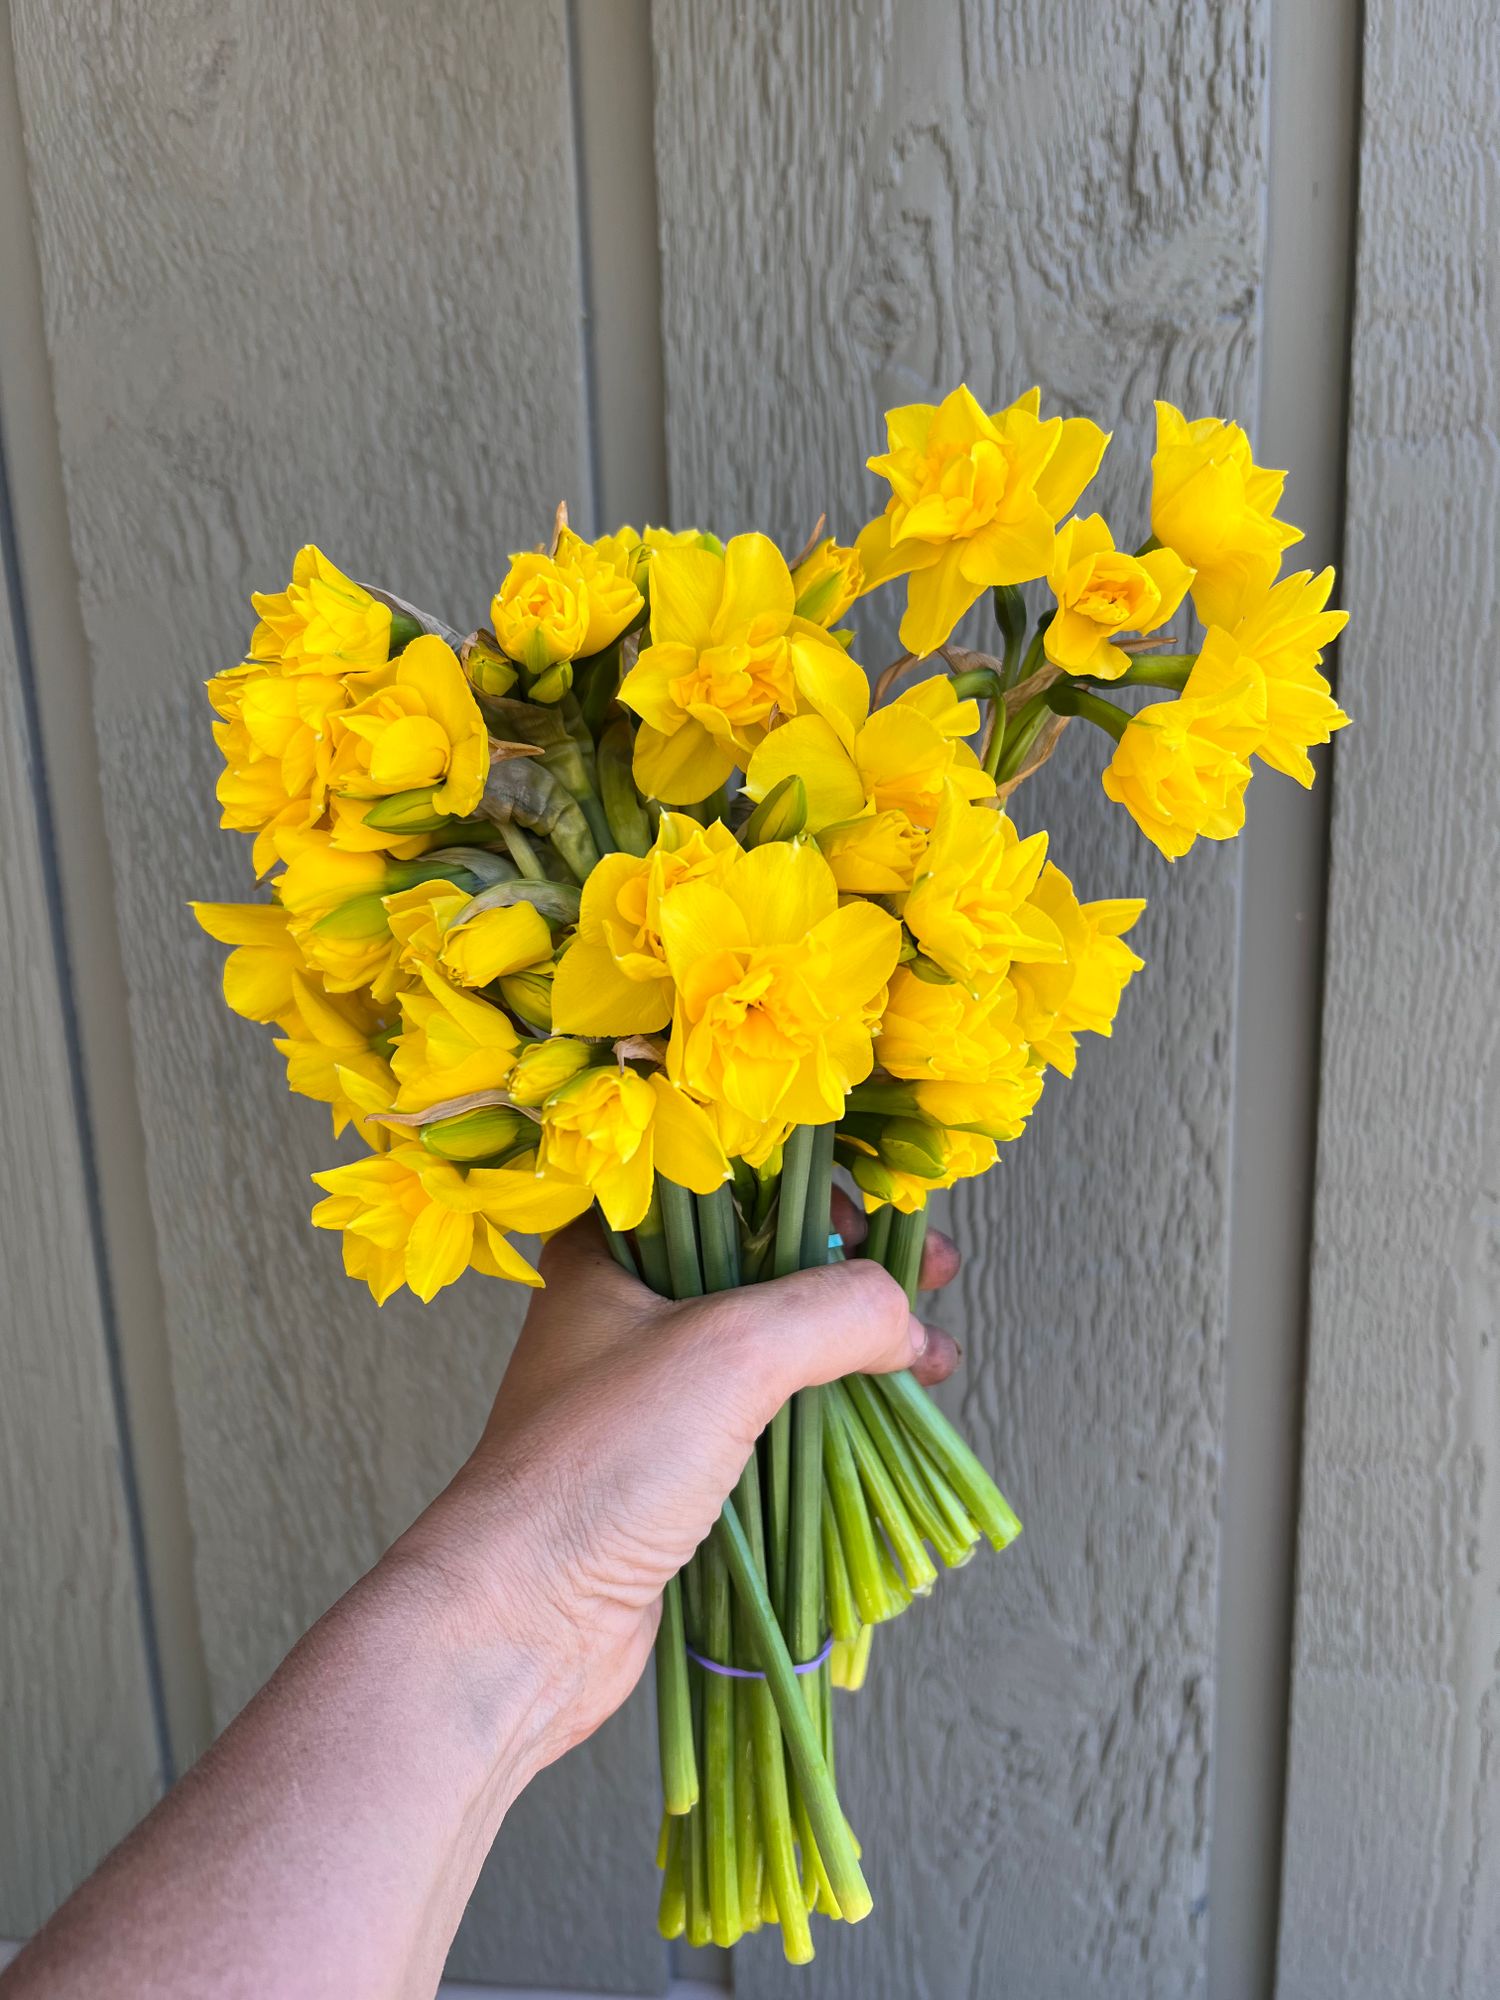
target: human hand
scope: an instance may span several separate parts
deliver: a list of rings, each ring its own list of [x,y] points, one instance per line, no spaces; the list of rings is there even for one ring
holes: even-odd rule
[[[653,1644],[663,1588],[708,1534],[764,1426],[797,1389],[855,1373],[911,1369],[927,1385],[946,1378],[960,1354],[951,1336],[913,1316],[897,1283],[878,1265],[858,1259],[686,1303],[664,1301],[615,1265],[592,1218],[585,1218],[549,1242],[540,1263],[547,1287],[535,1295],[480,1444],[456,1480],[396,1547],[444,1580],[447,1598],[461,1607],[465,1647],[482,1657],[487,1641],[525,1650],[536,1695],[529,1756],[537,1769],[595,1730],[634,1688]],[[930,1232],[921,1269],[924,1289],[947,1284],[960,1263],[950,1238]],[[865,1236],[864,1217],[838,1192],[832,1220],[851,1249]]]

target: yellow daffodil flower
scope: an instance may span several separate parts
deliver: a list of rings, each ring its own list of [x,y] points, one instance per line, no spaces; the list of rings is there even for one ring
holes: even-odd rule
[[[1306,749],[1329,742],[1333,732],[1349,724],[1321,671],[1322,650],[1346,626],[1348,613],[1324,609],[1334,581],[1334,571],[1327,567],[1315,577],[1309,570],[1295,573],[1247,601],[1244,613],[1227,634],[1211,630],[1203,651],[1221,653],[1237,672],[1245,672],[1250,661],[1263,679],[1266,711],[1264,724],[1253,750],[1264,762],[1308,787],[1315,775]]]
[[[1189,421],[1171,404],[1158,400],[1156,446],[1152,462],[1152,531],[1157,540],[1177,553],[1196,573],[1191,587],[1194,604],[1203,623],[1229,625],[1238,617],[1248,594],[1266,589],[1275,577],[1283,550],[1301,539],[1301,531],[1275,517],[1286,474],[1255,465],[1247,433],[1236,424],[1212,416]]]
[[[213,939],[233,947],[223,969],[224,998],[232,1010],[248,1020],[264,1023],[281,1020],[293,1008],[293,977],[309,969],[297,940],[291,933],[288,913],[277,905],[195,902],[189,905],[199,925]]]
[[[1068,513],[1099,466],[1109,435],[1087,419],[1040,418],[1040,391],[1032,390],[1002,411],[988,415],[964,385],[936,405],[910,405],[887,413],[888,449],[867,463],[891,484],[892,496],[883,514],[865,528],[856,542],[868,589],[896,576],[908,575],[908,599],[900,630],[901,643],[916,655],[930,654],[948,639],[964,613],[990,588],[1042,577],[1051,564],[1055,525]]]
[[[1188,591],[1194,573],[1172,549],[1163,547],[1136,557],[1117,549],[1102,515],[1070,519],[1057,533],[1048,581],[1059,606],[1044,635],[1045,658],[1069,672],[1114,680],[1130,666],[1130,656],[1113,641],[1125,634],[1146,634],[1157,630],[1175,615]]]
[[[925,830],[915,825],[904,811],[890,809],[823,827],[816,835],[817,844],[829,864],[840,892],[878,897],[903,894],[912,887],[928,841]]]
[[[750,760],[745,779],[746,794],[758,801],[790,774],[801,777],[807,797],[807,830],[813,833],[865,813],[902,812],[913,825],[930,829],[950,788],[966,800],[992,796],[996,787],[963,737],[979,729],[978,706],[974,701],[955,698],[947,675],[921,683],[869,717],[848,743],[820,716],[798,717],[770,730]]]
[[[743,850],[720,821],[703,828],[685,815],[664,813],[655,843],[647,856],[607,855],[595,866],[583,888],[577,935],[560,957],[553,984],[552,1019],[559,1033],[616,1036],[661,1031],[671,1019],[673,992],[660,930],[661,902],[668,890],[685,881],[714,877],[733,864]]]
[[[296,554],[291,581],[284,592],[251,596],[259,620],[252,639],[251,656],[257,662],[277,662],[285,673],[365,673],[384,668],[389,655],[392,618],[390,609],[346,576],[316,547],[308,544]]]
[[[902,917],[921,951],[951,977],[977,993],[1006,974],[1013,961],[1062,960],[1064,945],[1054,923],[1029,900],[1046,858],[1047,836],[1042,832],[1021,840],[1008,816],[991,808],[975,806],[955,797],[944,801],[912,889],[903,906]]]
[[[1143,899],[1114,899],[1081,904],[1065,874],[1048,862],[1032,895],[1032,902],[1055,923],[1062,937],[1066,956],[1062,963],[1017,964],[1010,974],[1019,1002],[1018,1022],[1037,1056],[1070,1077],[1075,1071],[1077,1034],[1086,1031],[1109,1037],[1124,987],[1144,963],[1122,940],[1146,907]]]
[[[476,899],[444,880],[436,878],[384,898],[388,925],[400,948],[401,965],[414,974],[424,965],[434,966],[453,983],[467,988],[480,987],[550,959],[552,950],[551,931],[539,911],[529,901],[482,909],[469,916]]]
[[[914,1081],[917,1107],[943,1126],[978,1129],[992,1139],[1010,1141],[1018,1137],[1042,1090],[1042,1066],[1033,1060],[1018,1021],[1018,996],[1011,979],[1001,979],[977,997],[958,984],[939,984],[919,978],[904,966],[894,975],[876,1043],[877,1061],[894,1077]]]
[[[514,554],[509,571],[491,605],[492,626],[502,651],[535,678],[554,665],[581,656],[589,628],[588,589],[581,575],[538,552]]]
[[[661,936],[676,992],[668,1059],[668,1075],[704,1100],[726,1103],[758,1123],[780,1118],[817,1125],[838,1117],[848,1088],[868,1075],[873,1061],[871,1035],[900,947],[900,927],[892,917],[867,901],[840,905],[833,873],[811,842],[773,842],[755,849],[714,879],[684,882],[663,896],[660,907]]]
[[[377,1003],[389,1002],[403,982],[398,943],[391,935],[383,900],[388,883],[387,861],[383,855],[347,852],[332,847],[328,832],[316,829],[287,841],[288,865],[273,887],[289,921],[288,927],[309,965],[321,975],[329,991],[346,993],[367,985]]]
[[[293,1003],[280,1023],[283,1031],[274,1044],[287,1061],[287,1084],[293,1092],[330,1105],[335,1137],[352,1121],[366,1141],[380,1148],[386,1143],[383,1128],[366,1122],[364,1114],[369,1102],[390,1103],[396,1088],[387,1057],[383,1015],[361,994],[329,995],[307,977],[293,975]],[[362,1102],[350,1094],[351,1078],[359,1078],[374,1097],[361,1093]]]
[[[465,1169],[435,1158],[419,1145],[397,1144],[388,1151],[311,1177],[328,1195],[311,1213],[315,1227],[342,1230],[345,1272],[364,1281],[380,1305],[405,1283],[425,1304],[470,1268],[537,1287],[543,1280],[508,1239],[507,1232],[549,1231],[564,1226],[589,1204],[588,1190],[544,1179],[532,1168]]]
[[[613,1067],[588,1069],[550,1096],[543,1111],[540,1159],[545,1172],[586,1186],[597,1200],[612,1228],[631,1230],[643,1220],[651,1202],[655,1172],[698,1193],[709,1194],[729,1177],[730,1169],[708,1113],[658,1071],[644,1077],[632,1070]]]
[[[831,628],[864,591],[863,562],[855,548],[842,546],[830,537],[822,540],[792,572],[796,615],[826,629]]]
[[[1101,778],[1107,796],[1124,806],[1145,834],[1169,860],[1182,857],[1200,836],[1216,840],[1232,839],[1244,824],[1244,790],[1250,776],[1249,757],[1263,733],[1266,713],[1264,681],[1258,673],[1241,672],[1219,647],[1206,647],[1193,668],[1183,695],[1174,700],[1152,703],[1131,717]]]
[[[478,996],[457,990],[429,966],[420,970],[421,989],[401,994],[402,1031],[390,1062],[398,1083],[395,1106],[401,1113],[417,1113],[478,1092],[505,1089],[514,1070],[521,1037],[502,1010]]]
[[[395,664],[390,681],[337,718],[338,743],[329,777],[329,790],[350,801],[372,801],[410,791],[431,788],[431,808],[436,813],[462,817],[472,812],[483,794],[490,763],[488,731],[456,655],[443,639],[425,634],[411,641]],[[364,844],[345,827],[335,830],[335,844],[346,846]]]
[[[732,538],[721,559],[699,548],[663,548],[652,558],[650,645],[644,648],[620,687],[620,700],[643,719],[635,742],[634,773],[641,790],[668,804],[687,804],[705,798],[748,760],[775,720],[810,713],[822,716],[846,742],[868,711],[868,686],[864,674],[824,630],[795,613],[795,589],[785,560],[767,536],[750,534]]]
[[[627,569],[621,569],[617,552],[584,541],[566,527],[560,533],[554,558],[558,565],[579,578],[585,587],[588,617],[579,657],[590,657],[613,644],[633,623],[645,605],[642,594]]]

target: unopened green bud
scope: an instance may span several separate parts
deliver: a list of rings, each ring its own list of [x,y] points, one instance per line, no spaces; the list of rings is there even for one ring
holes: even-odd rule
[[[463,653],[463,663],[471,684],[480,695],[498,699],[508,696],[515,687],[518,675],[516,666],[500,650],[487,633],[478,633],[470,640]]]
[[[531,1028],[543,1032],[550,1032],[552,1024],[552,980],[550,975],[531,970],[502,977],[498,982],[502,1000],[509,1011]]]
[[[1027,630],[1027,615],[1025,601],[1020,589],[1013,585],[1000,585],[993,590],[993,602],[1007,663],[1018,654]]]
[[[573,681],[573,664],[571,660],[559,660],[549,666],[530,683],[527,691],[529,700],[542,704],[551,704],[560,701],[571,689]]]
[[[350,899],[330,910],[317,920],[313,927],[318,934],[332,939],[353,940],[375,936],[388,929],[384,900],[385,891],[375,891]]]
[[[913,1118],[889,1119],[884,1125],[878,1142],[881,1159],[895,1171],[927,1179],[940,1178],[946,1169],[949,1149],[943,1129],[927,1121]]]
[[[385,832],[413,834],[437,831],[448,825],[451,816],[433,808],[433,800],[436,787],[422,787],[386,796],[376,801],[367,809],[364,816],[365,824]]]
[[[794,839],[804,831],[807,820],[808,805],[805,785],[801,777],[794,773],[779,781],[756,806],[745,826],[742,837],[746,848],[774,841]]]
[[[895,1182],[890,1170],[877,1159],[862,1152],[855,1152],[846,1162],[853,1179],[861,1191],[881,1201],[889,1201],[895,1190]]]
[[[405,613],[393,609],[391,617],[388,657],[394,660],[411,641],[423,633],[424,627],[417,619]]]
[[[509,1085],[510,1093],[518,1103],[538,1108],[595,1061],[595,1053],[587,1042],[565,1037],[555,1037],[545,1041],[528,1045],[522,1051]]]
[[[917,977],[927,983],[942,985],[955,983],[951,975],[934,961],[917,952],[908,962],[908,969]]]
[[[491,1106],[460,1113],[424,1126],[420,1130],[421,1145],[438,1158],[459,1163],[474,1162],[512,1151],[524,1140],[534,1138],[536,1127],[523,1113],[509,1106]]]

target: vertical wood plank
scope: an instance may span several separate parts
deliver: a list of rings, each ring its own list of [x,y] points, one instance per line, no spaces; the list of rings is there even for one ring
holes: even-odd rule
[[[44,848],[42,779],[22,682],[3,481],[0,476],[0,813],[0,1098],[5,1108],[5,1142],[0,1154],[0,1509],[4,1540],[0,1573],[0,1936],[26,1937],[153,1801],[162,1775],[142,1625],[142,1581],[136,1572],[106,1340],[106,1327],[54,933],[57,914]]]
[[[518,1298],[476,1283],[428,1313],[411,1303],[377,1312],[338,1272],[337,1245],[308,1229],[309,1170],[336,1157],[320,1113],[285,1096],[269,1041],[226,1014],[216,990],[217,951],[195,933],[185,900],[249,892],[248,860],[214,826],[212,751],[200,683],[244,645],[247,588],[279,579],[301,540],[461,622],[481,615],[508,551],[538,538],[557,496],[587,503],[576,202],[565,25],[561,0],[409,9],[388,0],[249,10],[219,1],[120,11],[20,0],[14,21],[68,503],[93,668],[93,690],[196,1549],[196,1575],[216,1717],[225,1722],[297,1635],[441,1484],[477,1432],[520,1315]],[[458,1977],[659,1991],[664,1958],[651,1926],[650,1723],[639,1701],[599,1740],[546,1775],[513,1815],[480,1886],[451,1965]]]
[[[1500,535],[1500,352],[1497,337],[1500,58],[1487,6],[1411,7],[1375,0],[1367,8],[1346,531],[1347,601],[1355,610],[1340,673],[1357,724],[1341,750],[1336,789],[1279,1989],[1286,1999],[1470,2000],[1500,1987],[1500,1820],[1494,1781],[1500,1746],[1500,1345],[1500,1064],[1493,987],[1500,861],[1497,540]]]
[[[1198,1994],[1204,1984],[1226,1245],[1230,1059],[1236,950],[1236,858],[1220,850],[1169,871],[1101,798],[1092,746],[1070,741],[1024,800],[1022,819],[1052,827],[1056,856],[1090,894],[1148,894],[1139,943],[1149,967],[1126,1002],[1113,1045],[1089,1049],[1074,1084],[1054,1081],[1024,1145],[953,1204],[969,1264],[953,1306],[968,1365],[952,1405],[1029,1523],[1017,1549],[949,1580],[878,1643],[868,1689],[842,1706],[842,1776],[878,1903],[857,1931],[829,1935],[810,1974],[789,1974],[764,1938],[737,1959],[736,1990],[755,1995],[1029,1996]],[[877,504],[862,460],[882,444],[881,410],[968,379],[981,396],[1003,401],[1039,379],[1048,402],[1121,420],[1097,502],[1143,534],[1152,396],[1251,418],[1261,249],[1264,9],[1258,4],[1190,8],[1133,0],[1103,19],[1081,0],[976,0],[943,10],[895,0],[787,0],[761,11],[752,37],[729,11],[658,0],[654,11],[669,463],[675,517],[729,532],[756,525],[798,543],[823,507],[847,537]],[[895,654],[888,621],[861,618],[862,656],[874,668]]]

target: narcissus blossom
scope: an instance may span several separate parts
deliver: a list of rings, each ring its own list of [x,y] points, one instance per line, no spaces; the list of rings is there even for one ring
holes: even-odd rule
[[[775,721],[809,713],[821,715],[846,742],[868,711],[868,685],[862,671],[820,626],[796,614],[793,579],[778,548],[763,534],[733,537],[721,559],[699,548],[668,547],[653,555],[650,571],[650,642],[620,686],[620,700],[642,718],[634,750],[634,775],[641,790],[669,804],[688,804],[705,798],[747,762]]]
[[[1302,539],[1301,531],[1275,517],[1286,474],[1255,465],[1248,436],[1239,425],[1212,416],[1189,421],[1172,404],[1158,400],[1156,446],[1152,462],[1152,531],[1161,543],[1178,554],[1195,572],[1191,589],[1195,606],[1204,623],[1227,625],[1239,616],[1250,593],[1266,589],[1275,577],[1284,548]]]
[[[631,1230],[643,1220],[650,1204],[656,1171],[696,1193],[709,1194],[730,1176],[730,1168],[708,1113],[658,1071],[645,1077],[626,1067],[591,1068],[567,1082],[546,1101],[542,1116],[541,1166],[546,1172],[588,1187],[614,1229]]]
[[[921,951],[951,977],[977,993],[1005,974],[1014,960],[1062,960],[1064,947],[1056,926],[1030,899],[1046,857],[1047,835],[1040,833],[1021,839],[1007,815],[954,798],[943,805],[901,915]]]
[[[1249,758],[1265,727],[1265,692],[1261,677],[1238,668],[1210,636],[1180,698],[1150,704],[1131,717],[1101,778],[1106,795],[1127,809],[1138,826],[1169,860],[1182,857],[1200,835],[1217,841],[1234,837],[1244,824],[1244,791],[1250,776]]]
[[[252,604],[259,618],[250,644],[253,661],[278,663],[284,672],[364,675],[384,667],[389,655],[392,624],[391,610],[341,572],[317,547],[307,544],[296,554],[291,581],[282,593],[252,593]]]
[[[1030,899],[1058,926],[1066,955],[1061,962],[1017,963],[1009,975],[1018,999],[1017,1026],[1037,1056],[1069,1077],[1075,1072],[1077,1034],[1086,1031],[1109,1037],[1124,987],[1144,963],[1122,940],[1145,909],[1144,899],[1114,899],[1080,903],[1068,878],[1049,861]]]
[[[1069,520],[1057,533],[1048,580],[1059,607],[1044,632],[1045,658],[1069,672],[1114,680],[1128,668],[1131,659],[1115,642],[1120,636],[1155,632],[1176,614],[1191,584],[1193,572],[1171,548],[1159,548],[1137,557],[1116,549],[1110,529],[1099,514]]]
[[[1262,761],[1307,787],[1313,783],[1314,771],[1307,748],[1328,743],[1333,732],[1349,724],[1320,668],[1323,650],[1347,624],[1347,612],[1325,609],[1335,578],[1331,567],[1317,574],[1299,571],[1247,600],[1243,615],[1225,635],[1210,634],[1210,641],[1243,672],[1251,661],[1263,679],[1266,710],[1264,724],[1253,751]]]
[[[1017,993],[1009,979],[1002,979],[977,996],[955,982],[944,984],[922,979],[903,966],[894,977],[876,1043],[877,1060],[892,1076],[914,1082],[917,1107],[944,1126],[977,1129],[994,1140],[1015,1140],[1041,1093],[1044,1069],[1032,1057],[1017,1019]]]
[[[1038,579],[1050,569],[1055,526],[1068,513],[1097,469],[1110,436],[1087,418],[1040,418],[1040,391],[1034,389],[1003,410],[988,415],[964,385],[935,405],[910,405],[887,413],[888,449],[867,464],[889,482],[893,494],[883,514],[867,526],[856,540],[868,589],[901,574],[909,577],[907,607],[900,628],[901,643],[917,655],[932,653],[949,638],[962,615],[990,588]]]
[[[425,634],[411,641],[394,665],[390,681],[337,717],[337,747],[328,776],[328,790],[350,801],[371,801],[420,789],[431,791],[431,807],[436,813],[461,817],[473,811],[484,790],[490,759],[487,729],[455,653],[441,638]],[[363,844],[336,832],[336,845]]]
[[[780,1118],[817,1125],[838,1117],[848,1088],[868,1075],[873,1061],[871,1035],[901,944],[897,920],[869,902],[840,903],[832,872],[814,845],[804,842],[767,844],[748,853],[716,879],[683,883],[661,898],[661,935],[676,991],[667,1073],[697,1096],[728,1105],[757,1123]]]

